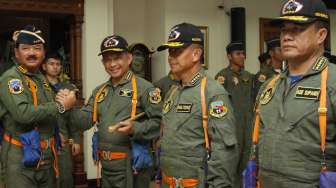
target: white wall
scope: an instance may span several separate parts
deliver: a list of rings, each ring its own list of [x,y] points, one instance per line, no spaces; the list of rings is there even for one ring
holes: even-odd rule
[[[164,43],[167,38],[165,32],[166,31],[165,24],[166,22],[165,17],[165,13],[164,0],[146,0],[146,21],[145,25],[146,29],[145,35],[146,45],[155,50],[160,45]],[[159,80],[162,77],[167,74],[168,70],[166,61],[167,57],[165,53],[161,52],[155,52],[152,56],[152,77],[153,81]]]
[[[169,29],[178,23],[187,22],[200,26],[207,26],[209,29],[209,59],[208,72],[214,76],[222,67],[228,65],[224,59],[226,56],[225,47],[229,40],[229,20],[228,16],[224,12],[224,11],[217,8],[217,0],[206,0],[208,1],[200,0],[165,0],[165,16],[166,26],[165,35],[167,40],[169,33]],[[168,69],[166,72],[168,72],[169,68]]]
[[[127,40],[129,44],[136,43],[145,43],[145,31],[146,29],[145,24],[146,4],[146,0],[114,0],[114,5],[113,12],[115,16],[114,18],[115,34],[121,35]]]
[[[231,7],[245,7],[246,11],[246,47],[247,59],[245,64],[247,70],[253,73],[257,72],[259,68],[259,64],[257,58],[259,54],[259,18],[273,18],[279,16],[280,8],[284,0],[189,0],[115,0],[115,31],[126,37],[131,42],[142,42],[151,47],[155,48],[167,39],[169,29],[174,25],[183,22],[189,22],[195,24],[209,27],[210,54],[209,59],[209,73],[213,76],[222,67],[227,66],[227,62],[225,48],[230,41],[230,17],[226,15],[224,11],[217,8],[220,4],[225,6],[225,10],[229,12]],[[169,70],[166,52],[161,52],[153,54],[152,74],[154,81],[165,75]],[[336,10],[331,13],[332,45],[332,52],[336,55],[336,24],[335,20],[336,16]]]
[[[112,34],[113,30],[113,15],[111,9],[113,6],[113,0],[99,0],[99,4],[94,0],[86,0],[85,3],[83,31],[82,44],[83,42],[82,51],[82,67],[83,89],[83,94],[85,98],[89,97],[91,95],[91,91],[98,85],[108,79],[100,59],[97,55],[99,53],[100,45],[101,41],[108,35]],[[92,129],[84,132],[84,164],[88,179],[92,179],[96,178],[96,169],[93,164],[91,151],[91,141]]]

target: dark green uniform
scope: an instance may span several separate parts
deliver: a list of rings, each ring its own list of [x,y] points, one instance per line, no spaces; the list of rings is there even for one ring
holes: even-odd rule
[[[245,70],[242,70],[238,73],[233,72],[229,66],[219,72],[215,77],[218,82],[223,85],[225,89],[229,92],[231,99],[237,122],[237,135],[241,150],[242,150],[238,173],[240,175],[242,171],[245,167],[247,161],[249,157],[251,144],[252,130],[253,124],[252,126],[253,108],[254,104],[253,95],[253,75]]]
[[[201,79],[206,76],[205,72],[201,69],[186,86],[177,85],[178,89],[172,89],[168,92],[163,106],[162,129],[162,137],[160,141],[161,151],[161,169],[163,174],[170,177],[179,178],[194,179],[198,180],[198,185],[193,187],[204,188],[207,181],[210,188],[225,187],[232,187],[235,173],[238,161],[238,145],[237,145],[235,121],[232,109],[227,92],[213,79],[208,77],[205,92],[207,108],[209,135],[211,146],[211,156],[207,163],[207,153],[205,147],[204,131],[202,125],[202,120],[200,86]],[[167,188],[170,187],[165,183],[162,187]]]
[[[124,76],[120,82],[116,87],[113,87],[111,81],[106,82],[107,86],[106,88],[99,97],[98,105],[97,109],[98,113],[98,146],[99,150],[114,152],[123,152],[128,154],[128,157],[122,159],[106,160],[101,160],[102,168],[102,184],[103,188],[117,187],[120,188],[148,188],[150,180],[149,170],[145,169],[139,172],[139,175],[135,176],[133,181],[131,162],[131,158],[132,154],[131,149],[131,140],[150,140],[158,137],[161,117],[161,96],[156,95],[157,88],[154,88],[152,84],[139,77],[136,77],[138,102],[137,103],[137,113],[146,112],[146,117],[133,122],[134,134],[130,137],[118,132],[108,133],[108,127],[130,117],[131,111],[131,98],[133,94],[131,79],[133,73],[129,71]],[[80,110],[73,110],[73,120],[84,129],[89,129],[93,126],[92,121],[93,104],[95,95],[102,86],[98,86],[93,92],[87,104]]]
[[[58,181],[59,188],[73,188],[74,186],[73,173],[72,175],[73,169],[73,160],[71,150],[71,142],[79,144],[80,142],[80,133],[78,129],[77,130],[75,126],[70,126],[69,121],[66,119],[59,119],[59,129],[60,133],[64,136],[65,144],[66,145],[62,146],[58,152],[58,159],[59,177],[57,181]],[[66,88],[72,90],[77,89],[74,85],[69,82],[62,82],[55,84],[51,84],[51,88],[57,93],[60,89],[64,89]]]
[[[0,99],[6,110],[6,112],[3,117],[3,122],[6,134],[11,136],[14,140],[19,140],[20,134],[30,131],[37,127],[41,139],[50,139],[54,133],[54,129],[57,125],[58,112],[56,103],[54,102],[55,94],[49,86],[44,76],[40,72],[32,73],[27,72],[22,68],[17,65],[4,72],[0,80],[0,88],[1,94]],[[1,159],[4,165],[6,185],[10,188],[29,187],[43,187],[48,188],[53,187],[55,178],[53,169],[52,167],[53,157],[50,146],[42,152],[44,163],[38,169],[35,167],[24,167],[21,161],[23,156],[22,149],[23,148],[3,140],[2,147]],[[37,109],[34,109],[32,93],[24,77],[25,75],[35,82],[37,91],[38,104]]]
[[[269,95],[264,95],[265,85],[260,89],[261,94],[260,101],[260,113],[261,123],[259,131],[258,159],[259,163],[259,178],[261,183],[261,187],[292,188],[313,188],[318,187],[322,156],[320,146],[319,115],[318,116],[319,98],[319,94],[321,91],[321,71],[328,65],[329,71],[327,82],[327,127],[326,150],[326,160],[329,171],[336,171],[336,139],[335,115],[336,93],[336,89],[335,85],[336,79],[336,69],[335,65],[328,63],[324,58],[318,60],[306,74],[298,81],[291,85],[287,70],[280,74],[280,78],[273,88],[275,92],[269,92]]]

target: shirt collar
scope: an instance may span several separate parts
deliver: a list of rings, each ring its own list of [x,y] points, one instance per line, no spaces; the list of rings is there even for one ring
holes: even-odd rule
[[[309,71],[305,74],[304,74],[302,78],[312,75],[320,73],[328,64],[328,62],[329,62],[327,58],[323,56],[322,56],[318,58],[317,58],[316,62],[313,64]],[[280,74],[281,78],[286,78],[289,74],[288,65],[285,70]]]
[[[131,81],[131,79],[134,73],[133,72],[129,70],[130,71],[128,71],[124,74],[122,78],[117,85],[123,85]],[[111,77],[107,84],[110,86],[112,86],[112,84]]]
[[[202,67],[200,70],[200,71],[193,75],[192,79],[184,85],[187,87],[191,87],[195,86],[199,84],[201,79],[205,76],[205,71]]]

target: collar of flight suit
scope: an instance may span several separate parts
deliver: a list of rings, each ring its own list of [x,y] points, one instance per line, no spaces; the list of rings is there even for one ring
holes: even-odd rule
[[[34,76],[39,77],[40,73],[41,74],[40,70],[38,70],[34,73],[30,72],[25,68],[21,65],[16,62],[15,61],[15,65],[18,72],[22,73],[22,74],[30,77]]]
[[[312,75],[319,74],[320,74],[322,70],[324,70],[326,66],[327,66],[329,62],[327,58],[323,56],[322,56],[318,58],[317,58],[316,62],[312,65],[308,72],[303,75],[302,78],[302,79],[308,77]],[[283,79],[288,77],[289,75],[289,73],[288,64],[286,68],[283,72],[280,73],[280,78]]]
[[[201,79],[205,76],[205,71],[202,67],[200,70],[200,71],[193,75],[192,79],[188,82],[186,83],[184,87],[193,87],[199,84]]]
[[[131,81],[131,79],[134,73],[133,72],[129,70],[130,71],[128,71],[124,74],[122,78],[116,86],[121,85],[123,85]],[[112,83],[111,78],[107,83],[107,85],[112,87],[113,86]]]

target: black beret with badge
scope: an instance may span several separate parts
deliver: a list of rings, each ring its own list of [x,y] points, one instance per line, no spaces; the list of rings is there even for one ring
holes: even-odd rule
[[[244,43],[240,42],[231,42],[231,43],[227,45],[226,50],[226,51],[228,54],[231,53],[235,51],[245,51],[244,48]]]
[[[15,31],[13,35],[13,39],[16,44],[27,44],[31,45],[40,44],[45,44],[45,40],[43,38],[41,30],[37,29],[34,25],[28,25],[23,28],[23,29],[19,31]]]
[[[158,51],[167,50],[165,49],[172,48],[176,48],[185,47],[191,44],[199,44],[203,46],[204,44],[204,36],[203,34],[198,27],[192,24],[188,23],[181,23],[171,28],[167,43],[163,44],[157,48]]]
[[[281,10],[280,17],[277,18],[270,23],[275,24],[277,24],[275,25],[281,24],[285,21],[288,21],[300,24],[311,23],[318,20],[320,21],[329,22],[330,17],[326,6],[322,0],[287,0],[283,5]]]
[[[100,53],[98,54],[99,56],[106,52],[125,52],[129,50],[128,48],[128,44],[126,40],[122,37],[118,35],[113,35],[105,38],[102,42],[100,48]]]

